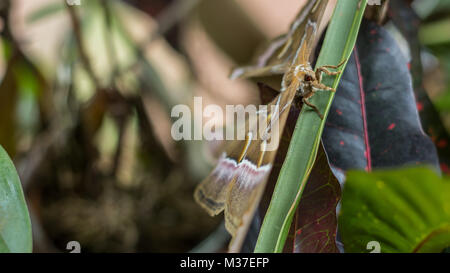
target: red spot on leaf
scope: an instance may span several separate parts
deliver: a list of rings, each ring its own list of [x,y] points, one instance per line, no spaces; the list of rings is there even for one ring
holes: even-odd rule
[[[377,32],[377,30],[375,29],[371,30],[370,33],[371,35],[375,35]]]
[[[409,61],[407,64],[408,70],[411,70],[411,63]]]
[[[436,144],[438,148],[445,148],[448,144],[446,140],[444,139],[441,140]]]
[[[395,125],[397,124],[393,123],[389,125],[388,130],[392,130],[397,126]]]
[[[336,111],[338,115],[342,115],[342,110],[341,112],[338,108]]]
[[[422,111],[424,107],[423,104],[424,103],[418,102],[417,101],[416,106],[418,110],[418,111]]]
[[[344,146],[345,144],[345,142],[341,140],[340,143],[341,146]]]
[[[448,174],[450,173],[450,169],[447,164],[443,163],[440,164],[441,169],[444,173]]]

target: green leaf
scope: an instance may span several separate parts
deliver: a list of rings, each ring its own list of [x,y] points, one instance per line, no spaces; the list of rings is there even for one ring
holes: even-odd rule
[[[31,222],[18,175],[12,162],[4,149],[0,146],[0,253],[21,252],[32,252],[32,247]]]
[[[419,38],[422,43],[428,46],[440,45],[445,44],[443,45],[450,43],[450,18],[446,18],[436,22],[432,22],[421,26],[419,34]]]
[[[334,97],[332,92],[318,92],[311,99],[311,103],[317,106],[325,117],[322,121],[315,112],[306,107],[302,108],[287,155],[279,176],[270,205],[265,217],[255,250],[255,252],[282,252],[292,221],[310,173],[314,164],[326,119]],[[338,1],[328,28],[326,35],[316,67],[333,64],[337,64],[349,58],[356,42],[360,24],[367,4],[366,0],[360,1]],[[324,76],[323,83],[334,88],[338,86],[341,75],[337,76]]]
[[[370,241],[376,241],[380,244],[381,252],[409,253],[414,252],[441,252],[450,245],[450,179],[442,179],[434,172],[426,168],[412,168],[400,170],[378,171],[371,173],[356,171],[349,172],[343,193],[341,213],[339,219],[339,226],[346,252],[368,252],[367,245]]]

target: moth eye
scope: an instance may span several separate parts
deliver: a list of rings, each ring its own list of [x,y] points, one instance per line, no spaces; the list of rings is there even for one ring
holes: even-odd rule
[[[313,80],[311,76],[309,75],[305,75],[305,76],[304,80],[308,82]]]

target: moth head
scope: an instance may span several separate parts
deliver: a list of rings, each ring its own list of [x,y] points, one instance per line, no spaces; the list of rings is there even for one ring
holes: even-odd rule
[[[303,95],[310,92],[312,84],[316,79],[313,71],[309,71],[305,70],[306,71],[299,71],[296,76],[299,81],[299,85],[297,89],[297,92],[302,95]]]
[[[313,82],[315,79],[315,75],[311,73],[305,73],[305,75],[303,77],[303,81],[308,83],[309,82]]]

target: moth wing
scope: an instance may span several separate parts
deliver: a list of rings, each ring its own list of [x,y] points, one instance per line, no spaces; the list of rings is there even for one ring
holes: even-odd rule
[[[292,46],[289,51],[289,55],[292,65],[304,64],[310,62],[311,54],[317,41],[319,30],[319,26],[321,22],[329,1],[327,0],[318,0],[316,1],[309,1],[306,8],[302,10],[296,20],[291,26],[291,30],[293,39]],[[299,27],[294,28],[297,24]]]
[[[282,74],[286,73],[292,64],[301,61],[301,63],[308,62],[316,40],[318,30],[317,26],[321,20],[329,0],[309,0],[307,3],[297,15],[290,27],[289,32],[285,35],[275,38],[260,50],[256,56],[258,56],[251,65],[237,68],[233,70],[230,77],[233,79],[240,78],[261,77]],[[301,47],[301,55],[296,54]],[[296,58],[300,56],[300,60]]]
[[[225,205],[225,224],[228,231],[232,234],[233,238],[229,246],[229,252],[239,252],[261,198],[264,192],[277,150],[279,143],[280,135],[284,128],[291,104],[295,96],[295,92],[285,92],[276,97],[269,106],[279,105],[278,114],[272,113],[272,121],[269,125],[275,127],[274,123],[277,124],[276,129],[271,132],[270,140],[275,142],[270,145],[276,145],[267,151],[267,143],[261,137],[253,142],[249,147],[247,155],[240,163],[234,178],[228,186],[227,197]]]
[[[279,63],[281,64],[277,64],[260,67],[256,66],[245,66],[237,68],[233,70],[230,76],[230,79],[245,78],[260,77],[276,75],[281,75],[287,72],[289,67],[286,63]]]
[[[233,238],[229,246],[229,252],[239,252],[254,214],[261,198],[276,154],[276,150],[262,152],[263,141],[259,138],[251,141],[235,141],[227,146],[226,151],[211,174],[198,186],[195,192],[195,200],[213,216],[225,209],[225,223],[227,230],[231,233]],[[308,62],[317,36],[318,26],[329,0],[310,0],[294,21],[288,34],[277,39],[264,51],[257,64],[236,70],[233,76],[238,77],[269,75],[286,73],[291,65],[304,64]],[[281,93],[269,105],[277,105],[282,108],[279,115],[271,115],[277,118],[278,128],[272,135],[272,139],[278,145],[281,133],[284,127],[296,90],[291,88]]]
[[[215,167],[211,172],[197,187],[194,193],[194,197],[197,203],[199,204],[212,216],[219,214],[224,209],[228,187],[236,175],[238,170],[238,160],[247,142],[243,140],[241,141],[235,141],[231,142],[226,146],[225,151],[219,159]]]
[[[219,214],[225,207],[225,202],[227,198],[227,192],[235,177],[239,177],[243,172],[241,165],[244,155],[248,157],[247,161],[254,160],[257,162],[261,143],[258,139],[257,131],[258,123],[261,119],[267,119],[268,113],[261,113],[257,119],[247,119],[244,129],[247,137],[245,140],[238,140],[230,141],[226,144],[224,152],[219,159],[215,167],[211,172],[197,187],[194,193],[195,200],[199,204],[212,216]],[[275,103],[281,101],[281,94],[278,92],[264,85],[262,88],[267,94],[270,90],[271,95],[277,93],[277,95],[269,101],[268,108]],[[251,130],[251,138],[248,138]],[[251,122],[256,124],[249,124]]]
[[[232,235],[232,239],[229,245],[229,252],[239,252],[246,236],[248,229],[258,206],[266,185],[272,166],[272,162],[260,167],[253,164],[249,159],[241,163],[239,172],[233,180],[229,187],[230,188],[227,193],[227,197],[225,209],[225,224],[226,228]],[[270,152],[274,154],[276,152]]]

